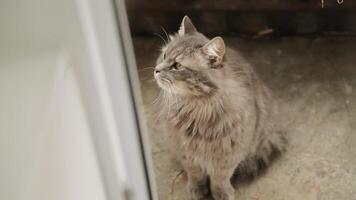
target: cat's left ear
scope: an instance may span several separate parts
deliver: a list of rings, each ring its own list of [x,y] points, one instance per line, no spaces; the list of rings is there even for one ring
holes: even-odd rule
[[[215,37],[202,47],[202,51],[207,55],[209,60],[210,60],[211,64],[215,65],[219,65],[222,61],[225,54],[225,44],[222,38],[220,37]]]
[[[196,29],[192,22],[188,16],[184,16],[183,21],[182,19],[181,25],[178,32],[179,35],[182,36],[186,34],[190,34],[198,31]]]

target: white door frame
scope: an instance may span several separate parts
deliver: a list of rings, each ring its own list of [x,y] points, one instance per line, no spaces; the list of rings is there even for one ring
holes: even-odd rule
[[[141,200],[157,199],[151,164],[151,160],[145,132],[146,128],[142,116],[142,111],[138,108],[141,103],[138,76],[135,62],[125,6],[123,0],[76,0],[86,44],[86,49],[89,59],[87,68],[79,70],[80,83],[93,137],[105,189],[108,200],[118,200],[122,199]]]

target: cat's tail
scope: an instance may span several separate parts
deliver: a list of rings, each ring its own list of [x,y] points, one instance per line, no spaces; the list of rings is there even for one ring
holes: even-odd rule
[[[280,131],[261,141],[261,142],[258,146],[256,153],[247,157],[244,161],[239,164],[235,171],[234,175],[231,180],[234,185],[242,183],[247,183],[253,180],[260,175],[264,173],[269,165],[278,158],[279,158],[286,149],[287,143],[288,143],[284,132]]]

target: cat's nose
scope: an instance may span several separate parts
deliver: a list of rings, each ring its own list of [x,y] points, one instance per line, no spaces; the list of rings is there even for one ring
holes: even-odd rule
[[[156,70],[158,69],[154,70],[155,75],[156,74],[159,74],[160,72],[160,70]]]

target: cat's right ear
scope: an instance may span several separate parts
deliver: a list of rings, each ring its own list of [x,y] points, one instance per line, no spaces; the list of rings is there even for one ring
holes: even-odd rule
[[[181,23],[180,28],[178,32],[179,35],[182,36],[186,34],[190,34],[198,31],[196,29],[195,27],[188,16],[184,16],[184,17]]]
[[[222,61],[225,54],[225,44],[222,38],[220,37],[215,37],[202,47],[202,49],[203,53],[207,55],[209,60],[210,60],[210,63],[214,65],[220,65]]]

